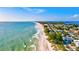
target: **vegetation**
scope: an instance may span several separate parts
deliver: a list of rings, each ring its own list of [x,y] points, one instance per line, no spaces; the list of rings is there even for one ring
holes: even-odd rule
[[[58,51],[60,49],[61,50],[65,50],[65,49],[63,45],[62,33],[60,32],[55,32],[49,31],[49,30],[45,25],[45,29],[44,30],[47,36],[48,36],[48,40],[53,44],[56,44],[58,48]]]
[[[49,32],[49,29],[45,27],[44,33],[45,32],[47,36]]]
[[[55,37],[57,44],[62,44],[63,39],[62,38],[62,33],[60,32],[56,32],[56,39]]]
[[[66,49],[64,48],[66,48],[63,43],[63,37],[66,38],[64,37],[69,37],[66,39],[79,40],[78,38],[79,32],[79,25],[75,24],[65,24],[62,22],[42,22],[42,24],[45,24],[44,29],[45,27],[44,31],[48,37],[49,42],[53,43],[52,44],[52,47],[54,47],[56,51],[57,50],[65,50],[66,52]],[[68,47],[71,47],[69,46],[73,47],[72,46],[76,47],[75,43],[74,42],[73,40],[70,44],[70,46],[68,44]],[[76,50],[79,51],[79,47],[77,47]],[[75,34],[75,30],[76,32],[78,34]],[[71,50],[71,48],[69,48],[67,49]],[[74,49],[72,49],[72,50],[73,50]]]
[[[76,50],[79,51],[79,47],[77,47]]]

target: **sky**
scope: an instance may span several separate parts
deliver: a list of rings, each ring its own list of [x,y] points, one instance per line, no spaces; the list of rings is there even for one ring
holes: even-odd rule
[[[79,21],[79,8],[77,7],[0,7],[0,21]]]

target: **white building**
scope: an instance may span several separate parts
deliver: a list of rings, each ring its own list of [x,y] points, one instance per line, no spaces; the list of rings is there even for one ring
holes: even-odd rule
[[[77,48],[78,46],[79,48],[79,40],[74,40],[74,42]]]

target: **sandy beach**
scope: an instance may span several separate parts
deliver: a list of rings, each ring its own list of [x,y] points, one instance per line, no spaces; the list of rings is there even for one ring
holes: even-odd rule
[[[44,26],[42,24],[38,23],[36,23],[37,34],[38,38],[38,45],[37,50],[40,51],[52,51],[51,44],[50,42],[49,44],[49,40],[48,42],[47,37],[44,32]]]

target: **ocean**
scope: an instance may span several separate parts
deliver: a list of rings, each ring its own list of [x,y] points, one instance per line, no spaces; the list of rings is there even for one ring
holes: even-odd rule
[[[33,22],[0,22],[0,51],[25,51],[23,50],[28,51],[30,51],[35,49],[36,45],[36,39],[32,36],[34,36],[35,33],[36,35],[37,30],[36,32],[35,23]]]
[[[75,24],[79,25],[79,21],[64,21],[65,24]]]

